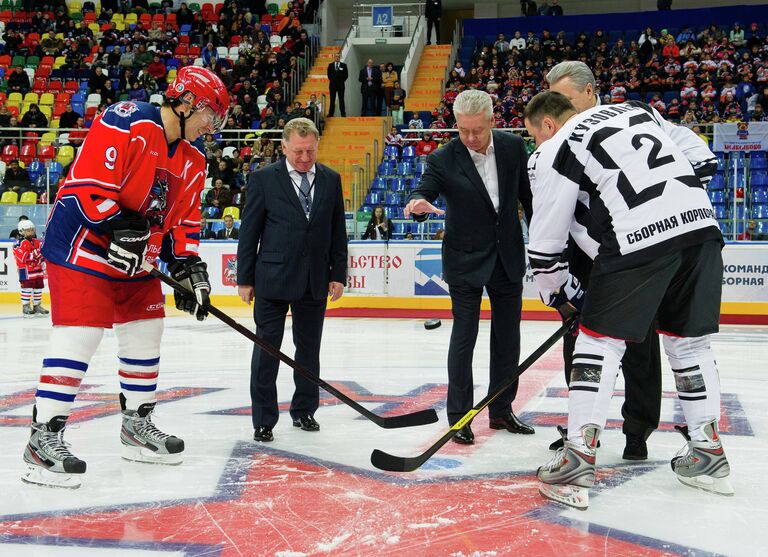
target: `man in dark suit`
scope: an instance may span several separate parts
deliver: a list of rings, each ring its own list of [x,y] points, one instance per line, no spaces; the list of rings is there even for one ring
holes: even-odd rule
[[[434,27],[436,35],[436,44],[440,44],[440,21],[442,14],[442,4],[441,0],[426,0],[425,9],[425,17],[427,21],[427,45],[431,44],[432,29]]]
[[[519,201],[530,219],[532,197],[526,169],[527,155],[522,141],[517,135],[493,131],[492,100],[486,92],[468,89],[457,96],[453,105],[460,136],[429,156],[420,186],[411,193],[404,215],[424,216],[428,213],[443,213],[431,204],[440,195],[447,203],[446,231],[443,243],[443,277],[449,286],[454,321],[448,356],[448,389],[447,408],[449,423],[454,424],[473,407],[472,357],[478,331],[480,307],[483,289],[487,289],[492,307],[489,394],[510,375],[517,372],[520,349],[520,324],[522,301],[522,278],[525,271],[524,248],[518,213]],[[489,406],[490,428],[530,434],[535,430],[515,417],[511,407],[517,391],[517,382]],[[464,444],[473,444],[474,436],[468,423],[452,439]]]
[[[379,116],[380,114],[375,114],[376,100],[382,87],[382,76],[378,67],[375,67],[372,59],[368,59],[367,65],[360,70],[359,75],[359,81],[361,85],[362,103],[361,116]]]
[[[239,231],[234,225],[234,218],[229,214],[224,216],[223,220],[226,227],[218,231],[216,237],[220,240],[234,240],[238,239],[238,235]]]
[[[319,133],[313,123],[304,117],[287,122],[283,132],[282,143],[285,159],[251,173],[247,189],[247,201],[241,223],[238,247],[238,295],[248,304],[255,298],[254,313],[258,336],[274,347],[281,347],[287,310],[291,309],[296,361],[319,376],[319,356],[323,324],[328,294],[333,302],[342,296],[347,270],[347,240],[341,179],[338,173],[316,162],[318,149]],[[276,383],[279,361],[254,346],[251,368],[252,417],[255,441],[273,441],[273,429],[279,417]],[[319,431],[319,426],[313,415],[319,404],[318,386],[294,372],[295,391],[290,407],[293,425],[305,431]]]
[[[334,61],[328,65],[327,74],[329,81],[330,103],[328,116],[333,118],[335,111],[336,98],[338,94],[340,111],[342,117],[346,117],[345,104],[345,83],[348,78],[348,69],[346,64],[340,61],[340,53],[334,54]]]

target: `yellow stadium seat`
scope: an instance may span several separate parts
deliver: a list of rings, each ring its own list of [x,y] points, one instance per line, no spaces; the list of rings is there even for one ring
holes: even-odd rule
[[[29,191],[22,194],[19,203],[22,204],[37,204],[37,196],[36,192]]]
[[[93,32],[94,36],[95,37],[99,37],[101,32],[99,24],[95,23],[88,24],[88,28]]]
[[[59,32],[61,33],[56,33],[55,37],[56,39],[65,40],[65,36],[63,32]]]
[[[111,18],[111,21],[116,22],[122,22],[124,21],[124,17],[122,13],[114,13]]]
[[[24,96],[23,100],[25,104],[28,103],[35,103],[35,104],[39,103],[39,96],[37,93],[33,92],[29,92]]]
[[[56,56],[54,60],[53,68],[56,69],[61,68],[66,62],[66,58],[63,56]]]
[[[44,132],[40,140],[39,145],[53,145],[56,141],[56,136],[55,132]],[[55,121],[58,123],[58,120]]]
[[[129,25],[132,24],[136,24],[138,21],[138,15],[135,13],[129,13],[125,15],[125,21],[124,19],[125,24]]]
[[[126,29],[126,25],[125,22],[121,21],[117,21],[119,22],[116,22],[116,30],[119,31],[123,31]]]
[[[74,148],[70,145],[61,145],[58,150],[56,157],[56,161],[62,164],[62,166],[66,166],[70,164],[74,158],[75,153]]]
[[[51,128],[58,129],[60,126],[60,120],[59,118],[55,118],[50,121],[49,126]]]
[[[29,109],[31,103],[25,102],[23,102],[20,109],[20,118],[24,116]]]
[[[0,198],[0,203],[7,204],[14,204],[18,203],[18,193],[11,191],[5,191]]]
[[[233,217],[233,219],[238,220],[240,219],[240,211],[238,207],[230,206],[232,207],[229,207],[225,208],[222,214],[222,218],[229,215]]]
[[[9,94],[7,98],[7,102],[10,102],[21,103],[23,99],[21,93],[15,92]]]
[[[51,106],[55,103],[55,96],[51,93],[44,93],[40,96],[39,103],[40,105]]]
[[[74,14],[80,12],[82,12],[82,4],[79,2],[74,2],[70,1],[68,4],[69,12],[70,14]]]
[[[48,105],[40,105],[39,108],[40,112],[45,115],[48,120],[50,121],[52,114],[52,107]]]

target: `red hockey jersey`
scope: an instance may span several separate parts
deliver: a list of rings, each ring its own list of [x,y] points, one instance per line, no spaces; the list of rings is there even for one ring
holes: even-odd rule
[[[40,249],[41,245],[40,239],[34,238],[27,239],[20,237],[13,247],[13,251],[18,271],[20,281],[35,280],[33,279],[44,278],[43,261]]]
[[[198,253],[200,221],[200,194],[204,186],[206,162],[201,143],[181,140],[169,145],[166,139],[158,107],[143,102],[120,102],[111,106],[95,120],[60,189],[50,216],[42,249],[45,259],[53,263],[112,280],[133,280],[147,278],[144,271],[130,278],[106,262],[106,250],[110,238],[100,227],[106,219],[119,218],[122,210],[135,210],[149,220],[152,232],[146,258],[151,263],[158,257],[168,263]]]

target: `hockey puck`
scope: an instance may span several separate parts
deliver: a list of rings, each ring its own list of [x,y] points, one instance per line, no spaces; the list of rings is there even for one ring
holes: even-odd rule
[[[431,319],[424,322],[424,328],[428,330],[432,330],[440,327],[441,325],[441,320],[439,319]]]

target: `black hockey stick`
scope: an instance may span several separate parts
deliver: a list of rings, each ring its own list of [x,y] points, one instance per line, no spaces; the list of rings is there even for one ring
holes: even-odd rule
[[[265,352],[288,365],[301,375],[316,385],[320,387],[382,428],[388,429],[418,426],[438,422],[438,416],[434,408],[395,416],[380,416],[370,411],[325,381],[315,376],[306,368],[259,337],[253,332],[210,303],[206,308],[208,312],[250,340]],[[172,288],[184,294],[191,294],[191,292],[171,277],[163,273],[145,261],[142,268]]]
[[[523,362],[519,365],[518,373],[506,379],[495,392],[488,395],[469,411],[457,422],[436,442],[423,453],[415,457],[398,457],[376,449],[371,453],[371,462],[377,469],[396,472],[410,472],[419,468],[445,444],[464,426],[516,381],[522,373],[526,370],[551,348],[571,328],[573,317],[567,321],[533,353]]]

